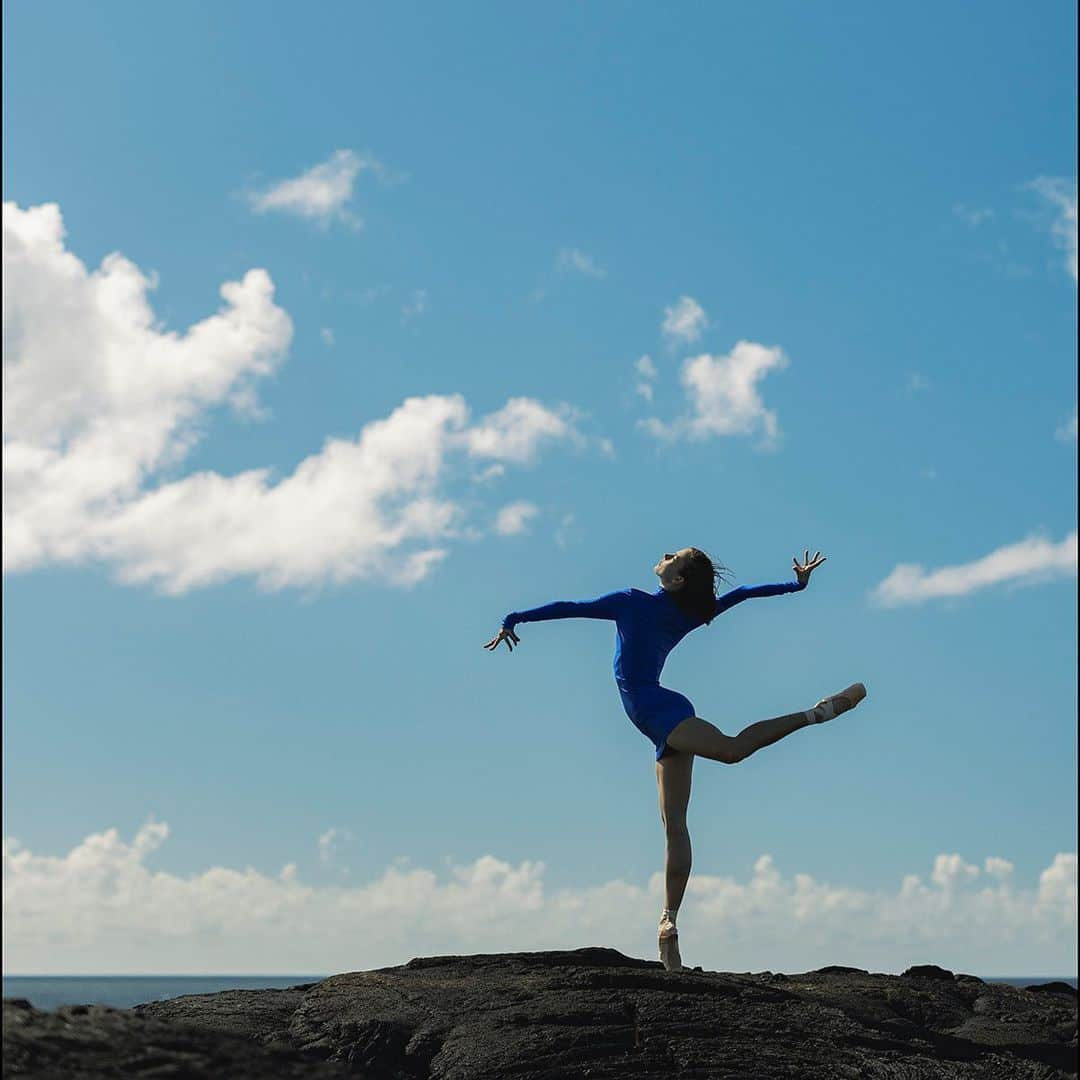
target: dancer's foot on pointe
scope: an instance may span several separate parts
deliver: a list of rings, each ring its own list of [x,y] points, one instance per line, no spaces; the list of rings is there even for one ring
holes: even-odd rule
[[[659,957],[667,971],[683,971],[678,941],[678,933],[674,921],[666,914],[661,917],[658,932],[658,939]]]
[[[861,682],[857,682],[838,693],[820,700],[813,709],[807,711],[807,715],[812,723],[822,723],[856,707],[867,695],[866,688]]]

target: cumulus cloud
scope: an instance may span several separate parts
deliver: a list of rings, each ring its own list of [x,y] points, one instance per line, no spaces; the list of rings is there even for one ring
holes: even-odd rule
[[[1057,215],[1051,227],[1055,242],[1066,253],[1065,266],[1076,282],[1078,275],[1077,234],[1077,188],[1076,179],[1040,176],[1026,185],[1041,195],[1057,211]]]
[[[700,355],[686,359],[682,365],[681,380],[688,399],[689,411],[671,422],[650,418],[639,423],[641,427],[657,438],[701,440],[716,436],[762,434],[761,447],[769,450],[778,444],[780,434],[776,412],[765,407],[758,391],[758,384],[769,372],[785,369],[789,361],[781,349],[742,340],[725,356]]]
[[[1072,532],[1057,544],[1036,535],[1001,547],[970,563],[947,566],[929,571],[920,564],[900,564],[871,592],[871,599],[886,606],[920,603],[933,598],[965,595],[983,588],[1007,582],[1017,586],[1032,585],[1059,578],[1075,577],[1077,573],[1077,531]]]
[[[198,439],[209,410],[226,403],[251,412],[255,381],[275,371],[293,336],[289,316],[274,303],[271,277],[261,269],[222,286],[223,308],[179,335],[157,325],[146,296],[153,282],[120,254],[109,255],[93,273],[65,248],[62,217],[55,204],[22,210],[14,204],[3,204],[4,570],[17,571],[58,562],[102,560],[115,566],[121,581],[155,583],[165,592],[178,593],[238,576],[253,576],[262,587],[305,586],[367,577],[405,586],[423,579],[446,554],[446,543],[458,536],[464,511],[443,489],[455,462],[532,464],[543,447],[560,441],[583,445],[574,410],[519,397],[472,425],[466,401],[458,394],[408,398],[386,417],[366,423],[355,438],[332,438],[280,480],[264,467],[227,477],[208,470],[166,482],[162,472],[181,463]]]
[[[251,193],[249,202],[254,212],[260,214],[272,211],[289,213],[315,221],[324,226],[337,219],[357,229],[362,226],[362,219],[354,215],[346,206],[352,197],[355,180],[361,171],[370,170],[381,174],[382,164],[373,158],[359,155],[349,149],[339,149],[326,161],[316,165],[296,177],[280,181],[262,192]]]
[[[3,850],[4,971],[48,974],[62,972],[334,972],[400,964],[417,955],[612,946],[630,955],[654,957],[654,923],[663,902],[663,874],[657,871],[642,883],[619,879],[548,890],[543,861],[509,861],[487,853],[461,864],[449,863],[443,877],[402,857],[366,883],[351,886],[306,884],[293,861],[275,874],[217,866],[183,876],[150,867],[171,832],[164,823],[147,823],[126,843],[114,828],[89,836],[64,856],[38,854],[7,838]],[[926,884],[917,874],[905,874],[896,890],[872,891],[819,880],[804,871],[785,876],[768,853],[759,856],[745,878],[694,871],[680,915],[684,960],[712,969],[801,971],[837,962],[892,972],[926,961],[984,976],[1024,970],[1057,973],[1062,957],[1076,954],[1077,855],[1058,852],[1030,889],[1012,882],[1012,864],[996,855],[985,859],[986,875],[957,853],[938,854]]]
[[[565,248],[560,250],[557,259],[557,264],[560,269],[573,271],[588,277],[601,278],[606,276],[606,270],[597,264],[594,258],[586,253],[576,248]]]
[[[495,524],[496,531],[501,535],[507,536],[520,534],[526,531],[531,520],[539,512],[535,504],[524,500],[520,500],[502,507],[498,512]]]
[[[465,442],[471,455],[524,465],[532,463],[541,447],[551,441],[567,440],[582,446],[585,438],[573,427],[580,414],[572,406],[564,405],[553,411],[530,398],[510,398],[504,407],[490,415],[465,433]]]
[[[672,344],[683,343],[691,343],[699,340],[706,323],[706,313],[699,303],[692,297],[683,295],[672,306],[666,307],[662,324],[662,331]]]

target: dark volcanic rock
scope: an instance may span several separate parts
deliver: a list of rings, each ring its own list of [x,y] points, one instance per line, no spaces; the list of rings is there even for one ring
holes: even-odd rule
[[[799,975],[665,972],[659,963],[632,959],[608,948],[576,951],[420,958],[398,967],[338,975],[305,988],[237,991],[184,997],[123,1010],[67,1008],[51,1015],[5,1000],[4,1076],[247,1078],[251,1077],[350,1076],[376,1080],[528,1080],[687,1077],[750,1080],[977,1078],[981,1080],[1052,1080],[1077,1074],[1077,1002],[1075,993],[994,985],[928,965],[894,977],[836,965]]]
[[[271,1078],[341,1078],[350,1075],[343,1066],[316,1061],[294,1049],[262,1047],[243,1034],[221,1034],[209,1026],[190,1027],[141,1015],[137,1011],[85,1005],[65,1006],[50,1013],[38,1010],[22,999],[3,999],[3,1076],[37,1078],[41,1080],[96,1080],[107,1077],[157,1078],[175,1080],[267,1080]]]

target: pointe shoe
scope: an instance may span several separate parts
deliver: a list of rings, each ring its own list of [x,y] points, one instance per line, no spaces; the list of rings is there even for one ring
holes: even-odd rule
[[[658,931],[658,946],[660,959],[667,971],[682,971],[683,967],[678,942],[678,932],[674,923],[668,918],[662,918]]]
[[[861,682],[857,682],[838,693],[821,699],[810,712],[814,715],[813,723],[822,723],[856,707],[867,695],[866,687]]]

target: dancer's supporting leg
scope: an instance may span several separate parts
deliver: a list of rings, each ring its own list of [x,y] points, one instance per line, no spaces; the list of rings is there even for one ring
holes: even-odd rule
[[[661,819],[664,825],[666,842],[665,865],[665,907],[661,917],[658,935],[661,960],[667,970],[682,970],[675,924],[676,915],[684,894],[691,869],[691,845],[687,825],[687,811],[690,795],[693,754],[669,748],[662,758],[656,761],[656,771]]]

